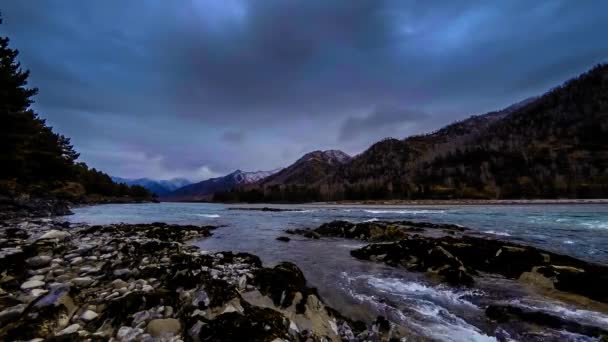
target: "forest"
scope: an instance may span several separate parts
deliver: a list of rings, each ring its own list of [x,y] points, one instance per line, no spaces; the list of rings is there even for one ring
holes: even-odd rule
[[[23,70],[17,59],[19,52],[9,47],[9,38],[0,36],[0,166],[0,195],[10,198],[24,194],[37,197],[51,196],[76,202],[107,197],[143,199],[152,199],[153,194],[139,186],[129,187],[123,184],[115,184],[108,175],[77,161],[79,155],[72,145],[69,138],[55,132],[31,107],[34,101],[33,97],[38,93],[38,88],[28,87],[29,70]]]

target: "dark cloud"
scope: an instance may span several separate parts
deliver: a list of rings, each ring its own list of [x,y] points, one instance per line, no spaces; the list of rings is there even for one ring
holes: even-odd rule
[[[235,143],[240,143],[244,141],[246,137],[246,133],[243,131],[227,131],[222,135],[222,139],[225,141]]]
[[[1,4],[4,20],[0,32],[11,37],[13,47],[20,48],[23,65],[32,70],[32,84],[41,88],[35,108],[58,130],[71,137],[85,161],[118,176],[187,176],[195,178],[242,169],[271,169],[283,166],[309,150],[337,148],[356,154],[378,138],[390,135],[401,137],[433,129],[466,116],[496,109],[542,92],[608,58],[604,32],[608,31],[608,2],[600,0],[580,2],[565,0],[538,2],[519,0],[499,2],[482,1],[332,0],[291,1],[283,0],[99,1],[53,1],[31,2],[10,0]]]
[[[377,138],[389,137],[392,134],[404,131],[404,127],[425,119],[427,115],[418,111],[411,110],[393,107],[384,107],[377,109],[367,116],[363,117],[350,117],[345,120],[340,130],[339,137],[341,141],[348,141],[373,134],[378,135]]]

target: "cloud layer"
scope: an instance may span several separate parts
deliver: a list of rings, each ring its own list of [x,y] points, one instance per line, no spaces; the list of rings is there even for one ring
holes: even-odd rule
[[[3,22],[0,32],[12,38],[12,47],[20,48],[22,65],[32,70],[32,84],[41,88],[35,107],[57,130],[71,137],[86,162],[113,175],[127,177],[162,177],[187,176],[196,180],[236,169],[271,169],[288,164],[309,150],[337,148],[356,154],[376,140],[386,136],[402,137],[434,129],[469,115],[494,110],[546,90],[608,58],[604,34],[608,29],[608,3],[600,0],[580,2],[566,1],[534,2],[519,0],[504,2],[470,1],[435,1],[329,0],[293,1],[289,0],[159,1],[44,1],[34,5],[15,0],[2,5]]]

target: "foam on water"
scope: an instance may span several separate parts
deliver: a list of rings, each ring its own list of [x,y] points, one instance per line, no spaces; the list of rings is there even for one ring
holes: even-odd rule
[[[196,214],[196,216],[210,218],[218,218],[221,216],[218,214]]]
[[[512,235],[506,232],[502,231],[486,230],[487,231],[483,231],[483,233],[495,235],[500,236],[510,236]]]
[[[362,211],[374,214],[409,214],[413,215],[422,214],[443,214],[447,212],[444,210],[375,210],[367,209]]]
[[[521,300],[512,300],[508,302],[508,304],[532,310],[536,310],[546,312],[557,316],[566,318],[566,319],[588,324],[605,327],[608,326],[608,315],[598,312],[574,308],[560,302],[552,302],[545,300],[542,301],[529,299]]]
[[[369,277],[366,282],[371,286],[381,291],[404,297],[413,298],[419,298],[430,299],[444,303],[466,306],[471,309],[478,309],[475,305],[462,298],[469,296],[479,296],[482,292],[470,290],[460,291],[456,292],[442,285],[435,287],[428,286],[417,282],[405,282],[399,279],[391,278],[381,278]]]
[[[604,221],[594,220],[593,221],[583,222],[580,224],[583,226],[590,229],[608,229],[608,222]]]
[[[484,334],[481,330],[448,310],[445,306],[456,306],[465,307],[470,310],[481,310],[476,306],[462,297],[480,295],[477,291],[455,291],[443,286],[433,287],[421,283],[393,278],[382,278],[366,275],[355,277],[349,277],[344,271],[343,276],[347,278],[349,282],[364,280],[374,292],[383,293],[398,297],[407,303],[404,309],[411,312],[405,314],[398,308],[375,296],[357,292],[352,284],[347,287],[352,297],[361,302],[377,308],[379,312],[383,312],[393,319],[398,319],[400,323],[423,335],[433,339],[444,341],[469,341],[474,342],[497,341],[496,338]]]

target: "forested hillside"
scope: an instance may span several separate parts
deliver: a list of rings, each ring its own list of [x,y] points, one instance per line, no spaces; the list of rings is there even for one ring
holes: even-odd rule
[[[105,197],[151,199],[151,194],[142,187],[131,187],[113,182],[109,176],[95,169],[90,169],[83,163],[76,162],[79,155],[72,146],[69,138],[55,132],[32,109],[33,98],[37,93],[38,89],[28,87],[29,71],[23,70],[17,58],[19,51],[9,48],[9,38],[0,36],[0,194],[5,200],[17,197],[51,197],[77,201],[93,200]]]
[[[543,198],[589,198],[608,197],[608,65],[600,65],[540,97],[527,100],[503,110],[469,118],[429,134],[410,137],[403,140],[386,139],[377,143],[347,163],[337,165],[321,180],[304,185],[280,184],[243,189],[216,197],[221,200],[280,201],[395,199],[440,199],[463,198],[494,199]]]

